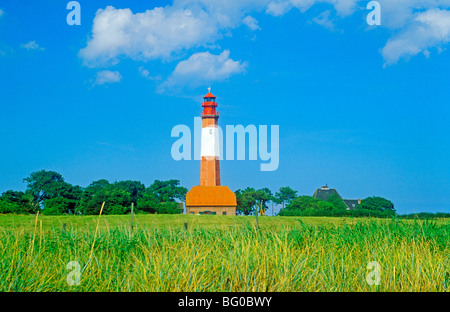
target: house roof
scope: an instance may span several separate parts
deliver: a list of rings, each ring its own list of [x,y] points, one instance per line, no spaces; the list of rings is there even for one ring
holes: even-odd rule
[[[186,195],[186,206],[230,206],[234,207],[237,206],[236,195],[226,186],[194,186]]]
[[[343,200],[347,207],[347,208],[351,210],[354,209],[358,208],[359,202],[359,200],[353,200],[345,199]]]
[[[336,194],[337,195],[341,198],[341,197],[337,191],[337,190],[333,188],[323,187],[319,189],[318,190],[317,188],[312,197],[326,201],[332,194]]]
[[[357,209],[360,203],[360,200],[344,199],[340,196],[336,189],[332,188],[328,188],[328,186],[323,186],[320,188],[316,189],[316,190],[313,195],[314,198],[320,199],[326,201],[327,201],[329,197],[333,194],[336,194],[343,201],[346,206],[348,210]]]

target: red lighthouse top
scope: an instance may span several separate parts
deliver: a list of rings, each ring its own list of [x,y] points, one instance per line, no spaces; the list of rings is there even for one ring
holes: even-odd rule
[[[216,98],[211,92],[210,93],[211,89],[209,86],[208,91],[209,91],[204,97],[204,101],[201,106],[205,108],[201,114],[202,117],[214,117],[216,120],[218,117],[218,113],[215,108],[217,107]]]
[[[210,86],[208,89],[208,92],[203,98],[206,100],[204,101],[208,101],[208,99],[216,99],[216,97],[210,92],[211,90]]]

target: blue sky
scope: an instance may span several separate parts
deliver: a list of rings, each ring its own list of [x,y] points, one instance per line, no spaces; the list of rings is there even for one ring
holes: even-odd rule
[[[449,1],[381,1],[381,26],[369,26],[366,21],[368,1],[346,0],[307,0],[215,1],[187,0],[173,1],[81,1],[81,25],[68,26],[66,1],[41,1],[27,2],[6,0],[0,3],[0,135],[2,149],[0,155],[0,191],[26,189],[22,179],[38,169],[54,170],[62,174],[68,182],[83,186],[102,178],[114,181],[132,179],[149,185],[156,179],[178,179],[189,188],[199,183],[199,161],[173,161],[170,148],[177,138],[171,138],[171,129],[180,123],[193,127],[194,118],[200,114],[202,97],[210,86],[219,100],[220,125],[280,125],[280,159],[278,171],[260,172],[261,161],[221,161],[222,183],[234,190],[247,187],[268,187],[274,191],[287,185],[306,195],[312,195],[316,188],[326,184],[337,189],[342,197],[351,199],[380,196],[393,200],[398,213],[450,211],[449,119],[450,27],[450,5]]]

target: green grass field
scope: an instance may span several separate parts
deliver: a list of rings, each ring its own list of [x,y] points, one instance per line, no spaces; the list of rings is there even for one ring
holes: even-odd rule
[[[172,215],[135,215],[133,232],[130,228],[130,216],[26,216],[0,215],[0,291],[254,291],[450,291],[450,221],[440,220],[431,222],[406,220],[402,221],[361,218],[357,219],[321,217],[259,217],[259,229],[255,225],[255,217]],[[380,265],[378,272],[367,264],[374,261]],[[378,285],[371,282],[379,275]]]

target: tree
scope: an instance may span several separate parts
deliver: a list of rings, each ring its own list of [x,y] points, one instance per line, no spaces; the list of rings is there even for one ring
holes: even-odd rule
[[[274,199],[274,197],[271,191],[267,187],[257,190],[255,193],[255,198],[258,206],[257,210],[261,206],[259,206],[262,202],[262,206],[264,206],[264,210],[268,210],[267,203],[268,202]]]
[[[394,215],[396,214],[396,210],[394,208],[394,204],[390,201],[384,198],[380,197],[372,196],[374,197],[368,197],[362,200],[360,208],[363,209],[382,212],[385,214]]]
[[[332,203],[311,197],[312,196],[299,196],[291,201],[284,209],[281,209],[278,215],[283,216],[296,216],[307,215],[311,216],[316,215],[332,215],[335,207]]]
[[[138,201],[137,206],[139,210],[149,213],[168,213],[172,214],[176,213],[180,213],[179,205],[175,200],[184,201],[187,190],[185,187],[180,187],[180,180],[171,180],[165,181],[155,180],[153,184],[146,188],[141,197]]]
[[[124,189],[123,185],[117,185],[117,183],[110,184],[107,180],[103,179],[91,183],[88,187],[86,187],[82,196],[79,204],[77,207],[77,213],[87,215],[99,214],[103,201],[105,204],[103,214],[124,214],[131,211],[131,197],[130,192]]]
[[[292,200],[297,197],[297,191],[294,190],[289,187],[281,187],[278,192],[275,193],[275,202],[278,204],[282,204],[283,206],[282,208],[284,209],[285,208],[285,204],[290,202]]]
[[[137,202],[137,207],[139,211],[142,211],[148,213],[157,213],[157,209],[159,203],[153,195],[149,194],[144,194]]]
[[[29,198],[24,192],[18,191],[9,190],[4,192],[0,198],[1,203],[3,206],[3,208],[0,208],[0,213],[28,213],[33,210],[33,206],[29,202]]]
[[[53,198],[47,199],[44,202],[45,209],[43,210],[43,214],[48,215],[58,215],[65,214],[73,212],[76,204],[76,201],[72,200],[62,197],[57,197]]]
[[[173,179],[171,180],[163,181],[157,180],[145,190],[145,193],[153,198],[159,202],[172,202],[177,199],[183,201],[188,190],[184,187],[179,186],[181,181]]]
[[[40,204],[45,200],[51,198],[56,197],[61,194],[57,194],[61,187],[65,183],[62,175],[56,172],[52,171],[41,170],[41,171],[31,173],[29,177],[23,179],[23,181],[27,183],[27,190],[33,197],[34,202]]]
[[[316,199],[310,196],[299,196],[291,201],[286,207],[280,210],[280,214],[282,211],[295,210],[302,211],[314,209],[318,209],[320,201],[319,199]]]
[[[145,185],[138,181],[134,181],[128,180],[124,181],[114,182],[113,186],[122,189],[126,191],[130,194],[130,199],[132,203],[137,203],[139,198],[141,198],[143,193],[145,190]]]
[[[155,207],[155,212],[159,214],[178,214],[181,212],[179,203],[175,202],[165,202],[161,203],[157,203],[157,204]]]
[[[107,188],[111,185],[108,180],[104,179],[99,179],[101,180],[93,181],[85,190],[90,192],[95,193],[101,190],[103,190]]]
[[[256,196],[256,192],[254,188],[247,187],[244,191],[239,189],[235,192],[236,196],[237,204],[236,212],[241,215],[249,215],[255,211]]]
[[[29,207],[31,206],[21,205],[20,203],[7,200],[0,197],[0,214],[14,213],[15,214],[24,214],[29,213]]]
[[[333,194],[330,195],[326,201],[332,204],[336,210],[346,210],[347,207],[342,199],[339,195],[333,193]]]
[[[41,170],[41,171],[31,173],[30,176],[24,179],[27,185],[26,195],[28,195],[29,201],[34,208],[35,211],[40,208],[45,208],[45,201],[51,199],[61,197],[69,200],[76,201],[81,197],[82,189],[78,186],[74,186],[64,181],[62,175],[56,172],[52,171]]]
[[[292,200],[285,208],[280,210],[278,216],[340,216],[363,217],[369,216],[376,217],[390,217],[395,214],[395,210],[393,210],[393,204],[388,200],[381,198],[369,198],[365,200],[365,205],[362,204],[358,209],[348,211],[341,198],[337,195],[332,195],[325,201],[308,196],[300,196]]]

